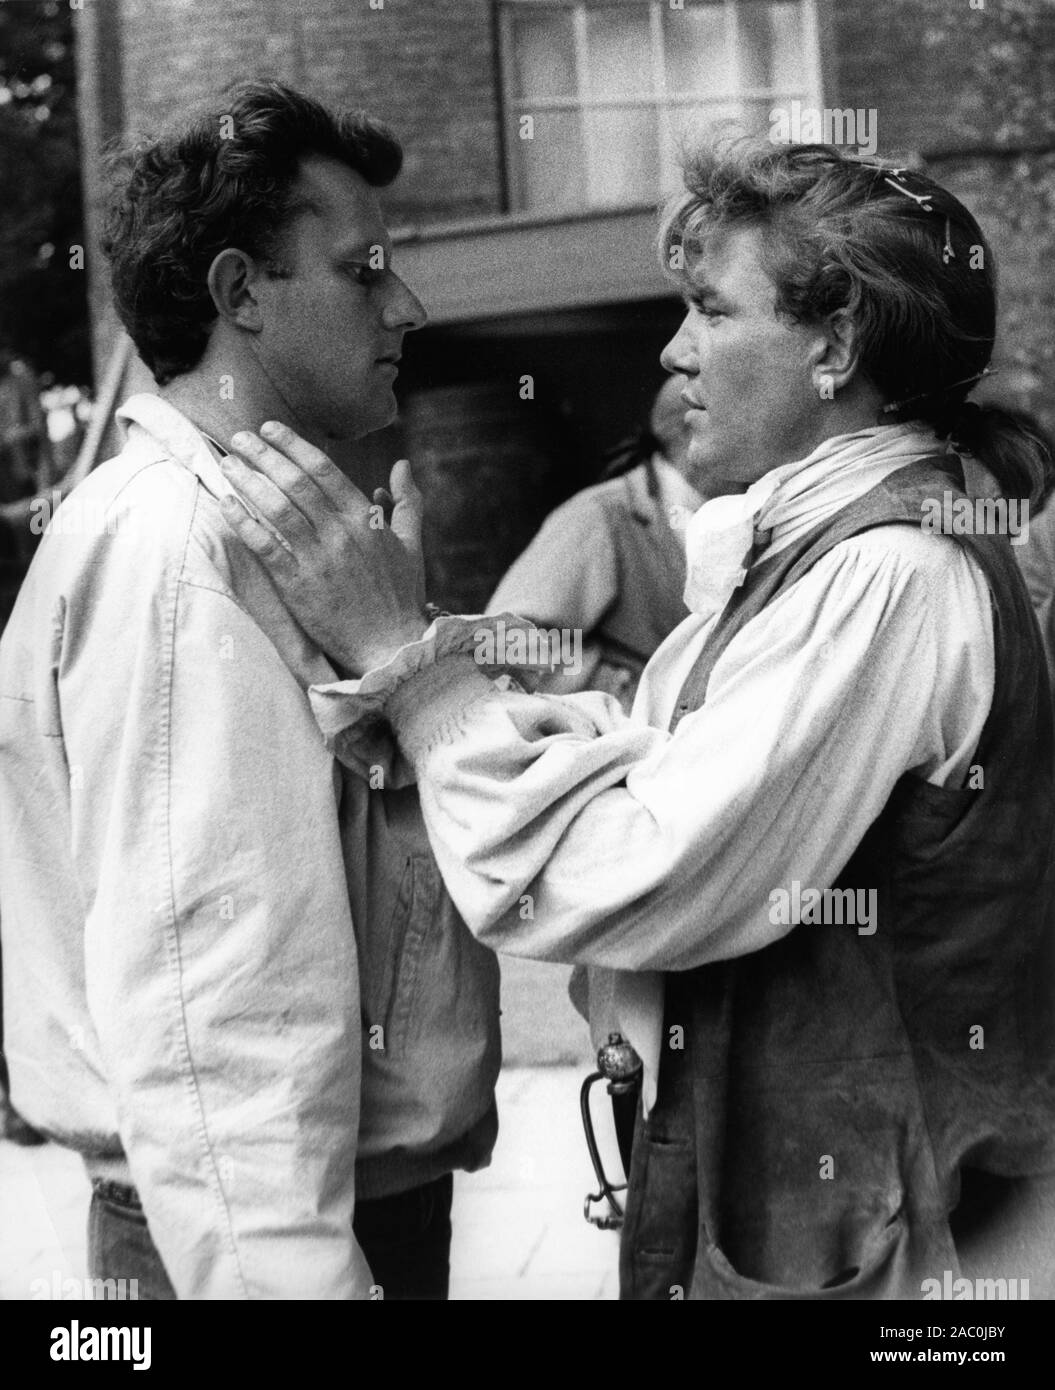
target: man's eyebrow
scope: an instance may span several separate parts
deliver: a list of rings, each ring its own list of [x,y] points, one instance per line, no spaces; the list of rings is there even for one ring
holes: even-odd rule
[[[291,219],[308,211],[316,216],[322,216],[323,210],[319,203],[313,198],[306,194],[300,193],[295,196],[288,206],[287,215]]]

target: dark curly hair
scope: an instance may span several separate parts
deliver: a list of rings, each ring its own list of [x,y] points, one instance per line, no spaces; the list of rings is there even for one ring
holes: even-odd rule
[[[659,236],[664,269],[683,281],[691,275],[691,260],[714,234],[732,226],[753,226],[761,230],[761,263],[776,287],[776,311],[799,323],[819,323],[838,313],[849,314],[857,328],[860,370],[886,400],[880,424],[918,418],[979,459],[1009,496],[1029,497],[1036,506],[1051,486],[1052,460],[1044,442],[1005,409],[977,406],[966,398],[988,367],[995,342],[997,303],[993,254],[975,218],[957,198],[924,173],[862,162],[824,145],[773,146],[735,140],[716,142],[687,154],[683,168],[685,190],[668,207]]]
[[[315,100],[277,81],[252,81],[235,84],[214,111],[197,116],[182,128],[116,152],[110,162],[112,189],[102,246],[111,264],[113,294],[118,315],[159,386],[192,369],[202,358],[216,313],[207,285],[207,272],[217,253],[232,246],[262,260],[271,275],[288,274],[279,263],[283,231],[300,207],[293,192],[301,156],[314,153],[334,157],[359,173],[373,187],[387,186],[396,178],[402,165],[402,147],[388,129],[359,112],[332,112]]]

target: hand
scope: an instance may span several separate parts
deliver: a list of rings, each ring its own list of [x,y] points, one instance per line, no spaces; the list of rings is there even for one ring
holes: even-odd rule
[[[253,464],[250,468],[232,452],[219,464],[232,485],[283,540],[278,540],[232,496],[221,500],[225,517],[240,540],[258,556],[293,616],[328,655],[356,676],[388,660],[400,647],[419,638],[428,626],[424,613],[424,573],[420,542],[421,500],[406,460],[397,462],[391,474],[392,515],[386,522],[381,505],[370,503],[325,454],[279,423],[269,422],[260,427],[266,440],[247,432],[237,435],[231,444]]]

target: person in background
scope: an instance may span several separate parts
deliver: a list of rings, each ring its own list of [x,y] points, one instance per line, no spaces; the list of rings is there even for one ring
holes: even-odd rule
[[[46,417],[40,398],[40,387],[32,368],[8,349],[0,349],[0,503],[11,502],[48,488],[53,480],[54,464]]]
[[[683,522],[707,498],[706,486],[687,462],[688,434],[678,380],[669,378],[656,396],[648,428],[611,452],[604,480],[578,493],[549,515],[538,534],[506,574],[489,602],[488,613],[512,612],[529,617],[540,627],[578,630],[582,633],[583,659],[580,671],[557,668],[540,680],[539,689],[559,695],[592,688],[614,694],[629,714],[642,671],[655,650],[687,614],[682,595],[686,577],[683,541]]]

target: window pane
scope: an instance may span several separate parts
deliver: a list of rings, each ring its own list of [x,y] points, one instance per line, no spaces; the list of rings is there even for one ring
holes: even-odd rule
[[[771,98],[766,100],[745,102],[742,107],[740,118],[744,132],[755,137],[768,139],[772,123],[770,119],[770,113],[772,109]]]
[[[656,112],[652,107],[636,107],[620,110],[592,110],[585,113],[589,158],[589,204],[595,207],[654,202],[658,193],[657,176],[659,165],[659,153]]]
[[[684,10],[671,10],[664,6],[664,46],[667,93],[674,95],[713,95],[733,91],[735,87],[735,68],[727,49],[725,13],[721,4],[686,5]]]
[[[576,96],[575,51],[572,15],[570,11],[524,11],[513,14],[511,25],[514,62],[514,95],[518,100]]]
[[[806,80],[806,61],[802,27],[802,6],[794,0],[783,0],[779,3],[759,3],[742,3],[739,7],[740,70],[742,86],[763,89],[801,91]]]
[[[648,10],[646,5],[635,12],[621,8],[595,8],[587,12],[588,92],[593,97],[649,96],[652,92],[651,47]]]
[[[534,138],[530,140],[515,139],[514,148],[519,158],[522,203],[528,209],[561,211],[583,206],[585,201],[585,166],[581,138],[580,117],[577,111],[544,111],[534,113]]]
[[[734,100],[726,102],[702,104],[685,104],[668,108],[668,123],[671,158],[675,161],[680,150],[686,148],[691,149],[693,145],[720,130],[727,130],[731,133],[743,134],[746,115],[744,105]]]

